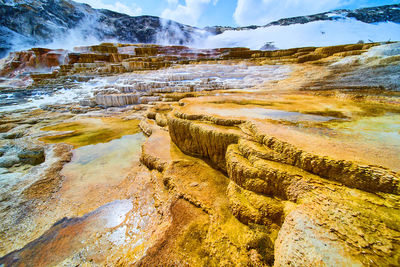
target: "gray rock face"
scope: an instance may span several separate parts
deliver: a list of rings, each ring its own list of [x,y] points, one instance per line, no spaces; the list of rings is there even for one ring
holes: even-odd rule
[[[95,37],[100,41],[109,39],[118,40],[119,42],[142,43],[155,43],[160,40],[175,44],[186,44],[202,34],[199,29],[172,21],[152,16],[142,16],[134,17],[124,14],[102,9],[94,9],[87,5],[68,0],[40,0],[36,1],[24,0],[0,0],[0,57],[5,55],[6,52],[12,48],[24,46],[36,46],[46,44],[64,37],[69,31],[74,30],[83,38]]]

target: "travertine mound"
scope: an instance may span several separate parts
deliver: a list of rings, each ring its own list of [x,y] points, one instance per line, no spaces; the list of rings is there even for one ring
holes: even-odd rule
[[[170,139],[169,133],[159,126],[147,121],[147,125],[152,128],[152,133],[142,147],[141,162],[154,172],[154,184],[161,184],[157,196],[157,203],[165,216],[170,216],[171,220],[166,229],[158,235],[156,242],[147,252],[146,256],[137,262],[137,266],[168,265],[181,265],[202,266],[223,264],[229,266],[235,265],[260,266],[273,264],[273,241],[277,235],[277,223],[282,212],[282,207],[278,201],[271,200],[271,204],[262,203],[267,197],[259,197],[250,192],[239,191],[235,185],[230,185],[229,179],[220,172],[212,168],[200,159],[193,158],[182,153]],[[260,200],[258,204],[251,203],[245,209],[241,205],[237,206],[236,213],[240,220],[236,219],[230,210],[230,203],[241,202],[242,195],[250,196],[252,200]],[[226,193],[228,188],[232,188],[232,199],[228,200]],[[262,215],[266,214],[273,214],[274,222]],[[268,227],[262,225],[256,226],[254,222],[264,222]],[[261,212],[256,211],[255,208],[261,208]]]
[[[244,189],[236,184],[235,182],[231,181],[227,189],[227,194],[232,212],[235,217],[240,221],[245,224],[249,224],[254,223],[267,226],[272,224],[274,222],[280,226],[283,214],[283,207],[282,203],[278,200],[259,194]]]
[[[253,123],[236,121],[229,123],[220,118],[210,118],[213,116],[197,116],[175,112],[168,115],[168,126],[171,139],[183,152],[203,159],[225,172],[231,181],[226,191],[232,213],[243,224],[274,225],[281,227],[274,248],[275,266],[293,266],[318,264],[332,266],[360,265],[381,264],[397,264],[399,244],[396,237],[399,233],[400,227],[398,223],[399,209],[396,203],[399,192],[399,175],[385,168],[376,166],[363,166],[351,161],[340,161],[312,154],[299,149],[288,143],[264,134]],[[168,167],[154,167],[162,172]],[[368,192],[381,194],[379,196]]]
[[[343,160],[339,161],[316,155],[312,155],[276,138],[267,136],[257,131],[256,126],[250,123],[243,126],[248,129],[247,133],[252,133],[251,137],[245,137],[243,133],[238,128],[219,125],[220,124],[238,123],[240,121],[227,122],[222,119],[214,119],[218,123],[214,123],[193,120],[197,116],[188,116],[191,120],[186,120],[172,115],[168,117],[168,122],[171,138],[177,145],[180,149],[186,153],[208,159],[217,166],[223,170],[234,171],[230,166],[229,160],[225,168],[225,160],[231,157],[225,157],[229,145],[239,143],[237,147],[231,149],[227,154],[235,156],[235,151],[239,151],[254,162],[260,160],[265,163],[268,161],[274,161],[281,164],[290,165],[302,171],[306,171],[324,178],[340,182],[347,186],[371,192],[382,192],[395,194],[399,194],[399,184],[400,180],[397,174],[381,167],[373,166],[362,166],[355,163]],[[245,176],[241,173],[236,174],[233,172],[231,177],[238,177],[242,180]],[[256,142],[247,141],[249,138],[260,141]],[[260,174],[254,173],[254,179]],[[179,117],[186,117],[177,113]],[[245,138],[240,139],[241,136]]]
[[[341,88],[336,82],[339,78],[357,76],[359,80],[365,79],[365,67],[383,75],[378,77],[385,80],[398,66],[398,55],[378,56],[374,54],[391,45],[377,47],[360,56],[374,44],[365,44],[269,51],[253,51],[243,48],[196,50],[180,46],[102,44],[97,46],[75,48],[74,53],[66,54],[62,65],[51,73],[32,74],[32,78],[44,87],[73,77],[80,81],[92,80],[85,84],[94,95],[80,101],[81,106],[51,107],[51,114],[66,111],[88,113],[60,118],[63,123],[50,126],[45,121],[39,129],[63,132],[48,136],[41,131],[39,140],[48,143],[70,143],[80,151],[91,150],[93,144],[105,143],[141,130],[146,136],[140,135],[142,147],[128,153],[134,157],[140,155],[132,166],[123,169],[123,182],[113,183],[107,172],[92,177],[87,193],[94,198],[81,201],[75,185],[86,190],[83,171],[90,167],[85,160],[96,160],[98,154],[107,155],[111,149],[112,160],[98,161],[97,170],[105,162],[120,161],[118,150],[129,146],[110,145],[106,153],[96,153],[89,157],[82,157],[77,170],[75,184],[61,176],[61,169],[72,157],[69,146],[57,145],[54,152],[57,159],[38,179],[22,188],[21,200],[40,204],[40,218],[47,213],[49,200],[66,201],[60,210],[76,209],[83,220],[97,214],[96,204],[124,198],[138,207],[129,212],[120,229],[113,228],[105,234],[97,229],[83,254],[80,232],[66,223],[66,236],[77,243],[64,242],[65,235],[47,235],[68,220],[62,220],[45,233],[46,226],[34,237],[18,230],[27,222],[10,227],[13,231],[5,236],[7,253],[0,262],[9,263],[18,255],[20,262],[39,262],[48,250],[54,252],[54,257],[46,258],[49,265],[89,262],[95,254],[94,264],[118,265],[161,266],[395,266],[400,264],[400,201],[397,146],[399,113],[398,92],[385,90],[385,83],[380,87],[349,84]],[[0,142],[17,142],[32,132],[38,120],[34,119],[21,128],[19,121],[5,116]],[[1,172],[23,167],[19,165],[20,158],[34,165],[45,160],[39,149],[10,157],[0,149],[0,159],[9,167]],[[7,248],[12,236],[40,239],[26,246],[24,238],[19,238],[19,247]],[[74,190],[63,199],[53,193]],[[12,73],[25,70],[23,62]],[[48,243],[61,248],[58,254]],[[124,227],[133,223],[143,226],[148,230],[133,225]],[[72,117],[79,120],[63,121]],[[109,215],[111,219],[123,217]],[[118,236],[117,241],[109,239]]]
[[[7,59],[4,67],[0,72],[1,76],[14,76],[27,70],[31,72],[38,70],[42,73],[31,73],[31,78],[38,84],[45,84],[58,79],[67,78],[73,75],[113,74],[149,70],[155,70],[172,66],[178,64],[191,64],[213,62],[225,60],[235,60],[240,59],[251,60],[257,63],[267,64],[300,63],[322,60],[331,57],[343,57],[361,54],[379,43],[347,45],[317,48],[313,47],[270,51],[257,51],[246,48],[197,49],[193,49],[183,46],[164,46],[144,44],[123,44],[103,43],[103,44],[85,47],[76,47],[73,52],[62,50],[53,50],[41,48],[36,48],[26,51],[11,53]]]
[[[139,97],[138,95],[130,94],[122,94],[102,95],[99,94],[95,96],[95,101],[97,104],[112,107],[118,106],[116,107],[123,106],[133,104],[138,104],[139,102]]]
[[[171,139],[182,151],[191,155],[207,159],[220,169],[225,171],[226,169],[225,153],[229,145],[238,141],[240,136],[240,131],[234,128],[230,128],[225,126],[216,125],[204,122],[194,123],[191,121],[178,118],[174,116],[168,116],[168,125]]]

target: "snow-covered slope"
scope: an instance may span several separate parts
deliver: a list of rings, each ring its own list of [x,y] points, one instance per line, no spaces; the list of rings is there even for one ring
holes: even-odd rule
[[[198,47],[206,47],[210,48],[217,47],[247,47],[253,49],[261,49],[266,43],[270,43],[270,47],[273,46],[280,49],[309,46],[325,46],[354,43],[361,41],[366,42],[400,41],[400,24],[392,22],[369,23],[365,23],[353,18],[344,18],[336,20],[325,20],[317,21],[301,24],[293,24],[286,26],[274,26],[260,27],[256,29],[240,30],[227,30],[220,34],[211,36],[194,45]]]
[[[271,49],[278,48],[283,49],[295,47],[312,46],[326,46],[362,42],[371,42],[400,41],[400,4],[396,4],[350,10],[342,9],[311,15],[280,19],[263,26],[251,26],[235,28],[231,27],[223,27],[217,26],[208,28],[217,35],[209,36],[205,39],[195,45],[199,47],[230,47],[241,46],[253,49]]]

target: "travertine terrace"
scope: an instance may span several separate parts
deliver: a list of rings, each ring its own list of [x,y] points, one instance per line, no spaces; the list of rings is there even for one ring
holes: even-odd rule
[[[1,229],[0,264],[7,266],[68,266],[89,263],[94,265],[125,266],[391,266],[400,265],[400,124],[399,43],[374,43],[268,51],[255,51],[244,48],[229,48],[198,50],[182,46],[104,43],[99,45],[75,48],[73,52],[37,48],[11,54],[3,63],[1,74],[4,78],[2,89],[10,93],[40,89],[54,95],[62,88],[72,92],[91,91],[86,94],[74,94],[74,101],[48,104],[27,109],[12,113],[5,108],[1,116],[0,164],[4,179],[14,179],[12,184],[1,191]]]

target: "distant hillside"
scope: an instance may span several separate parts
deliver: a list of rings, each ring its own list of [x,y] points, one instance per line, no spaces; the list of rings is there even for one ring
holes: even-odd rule
[[[57,41],[61,44],[70,43],[76,41],[79,46],[86,42],[113,40],[120,42],[141,43],[158,43],[187,44],[204,33],[200,29],[152,16],[141,16],[135,17],[103,9],[94,9],[88,5],[68,0],[0,0],[0,54],[14,48],[19,48],[42,45]]]
[[[6,55],[7,51],[24,49],[36,46],[46,46],[70,49],[74,46],[87,45],[106,41],[113,42],[138,43],[181,44],[202,48],[228,47],[241,46],[257,49],[267,49],[286,48],[304,46],[323,46],[347,43],[398,40],[400,39],[400,4],[352,10],[339,10],[312,15],[281,19],[263,26],[229,27],[215,26],[201,29],[153,16],[141,16],[135,17],[103,9],[95,9],[86,4],[79,3],[69,0],[0,0],[0,58]]]
[[[295,24],[304,24],[317,21],[335,21],[342,20],[347,18],[351,19],[355,19],[361,22],[368,23],[391,22],[400,23],[400,4],[396,4],[392,5],[389,5],[365,8],[358,9],[354,10],[342,9],[311,15],[286,18],[271,22],[267,24],[262,26],[258,26],[254,25],[243,27],[232,27],[220,26],[206,27],[207,30],[216,34],[220,34],[228,30],[253,30],[255,29],[273,26],[287,26]]]
[[[397,4],[352,10],[338,10],[312,15],[280,19],[263,26],[231,27],[224,27],[218,26],[212,27],[208,27],[207,30],[215,34],[207,37],[201,45],[207,47],[223,47],[244,46],[253,49],[284,49],[293,47],[312,46],[324,46],[363,42],[373,42],[400,41],[400,4]]]

